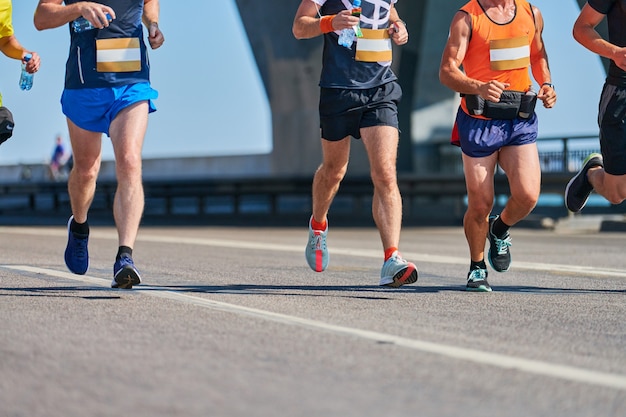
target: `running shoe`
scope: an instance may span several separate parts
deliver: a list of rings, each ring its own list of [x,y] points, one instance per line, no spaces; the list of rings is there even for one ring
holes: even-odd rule
[[[384,262],[381,272],[380,286],[386,286],[396,288],[403,285],[415,283],[418,278],[418,273],[415,264],[409,262],[402,258],[399,252],[395,251],[389,259]]]
[[[111,285],[112,288],[131,289],[135,285],[139,285],[141,282],[141,278],[139,273],[135,266],[132,258],[128,254],[124,254],[114,263],[114,278]]]
[[[75,233],[70,230],[70,226],[74,218],[71,216],[68,221],[67,228],[68,226],[68,240],[64,256],[66,265],[73,274],[84,275],[87,271],[89,266],[88,243],[89,234],[83,234]]]
[[[487,280],[488,272],[486,269],[475,269],[468,272],[466,291],[481,292],[491,292],[492,290]]]
[[[599,166],[603,167],[603,159],[601,154],[597,153],[592,153],[584,160],[581,168],[579,171],[568,183],[565,190],[565,202],[567,209],[573,212],[579,212],[585,205],[593,189],[593,187],[587,178],[587,174],[590,168]]]
[[[309,239],[305,250],[305,254],[308,265],[316,272],[322,272],[327,268],[329,261],[329,256],[326,239],[327,239],[328,225],[324,231],[312,229],[311,224],[312,216],[309,225]]]
[[[492,231],[494,222],[500,216],[490,216],[489,221],[489,228],[488,237],[490,244],[490,248],[488,252],[488,260],[493,269],[498,272],[505,272],[509,269],[511,262],[510,246],[512,245],[510,236],[508,232],[501,238],[497,237]]]

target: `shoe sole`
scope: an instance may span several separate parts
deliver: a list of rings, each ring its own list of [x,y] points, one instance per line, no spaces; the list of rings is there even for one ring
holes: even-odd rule
[[[401,270],[394,275],[392,282],[382,285],[387,287],[396,288],[401,287],[401,286],[415,283],[418,279],[418,274],[417,269],[414,264],[409,264],[409,266]]]
[[[575,176],[570,179],[566,186],[564,194],[564,199],[566,207],[570,212],[576,213],[580,212],[585,206],[591,194],[591,192],[582,203],[581,207],[576,210],[571,209],[567,204],[567,197],[570,188],[574,181],[580,177],[583,172],[579,171]],[[601,154],[594,153],[584,160],[582,165],[583,167],[592,159],[597,156],[603,158]],[[588,168],[598,167],[603,165],[593,165]],[[584,172],[584,176],[587,174],[588,170]]]
[[[492,291],[491,287],[487,287],[487,286],[482,285],[478,287],[466,287],[466,291],[471,292],[492,292]]]
[[[140,277],[134,269],[129,267],[126,267],[122,269],[115,275],[113,285],[112,283],[112,288],[121,289],[131,289],[135,285],[140,285],[141,281]]]
[[[580,174],[581,173],[579,173],[571,179],[570,180],[566,186],[564,195],[564,199],[566,206],[566,208],[570,211],[574,213],[577,213],[581,211],[585,206],[590,197],[591,193],[589,194],[582,204],[581,207],[576,210],[573,209],[568,206],[567,202],[567,198],[569,191],[570,188],[574,181],[579,178]]]

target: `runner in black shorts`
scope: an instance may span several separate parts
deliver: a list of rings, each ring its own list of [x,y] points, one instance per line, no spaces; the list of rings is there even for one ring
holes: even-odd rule
[[[600,99],[598,119],[601,154],[593,153],[586,158],[581,169],[568,183],[565,192],[565,204],[570,211],[578,212],[585,206],[590,194],[594,190],[613,204],[618,204],[626,199],[626,0],[589,0],[582,10],[574,26],[574,38],[592,52],[611,60],[609,71]],[[609,37],[608,41],[601,38],[595,28],[606,16],[609,29]]]
[[[309,222],[309,239],[305,252],[307,262],[314,271],[321,272],[328,268],[329,256],[326,240],[328,229],[327,215],[332,201],[347,170],[352,136],[362,141],[368,154],[374,191],[373,202],[373,216],[379,231],[384,252],[384,262],[381,272],[380,285],[395,287],[416,282],[418,273],[415,265],[403,259],[398,250],[402,215],[402,202],[396,179],[396,162],[399,137],[397,106],[402,94],[391,67],[392,55],[392,42],[403,46],[408,40],[408,33],[394,6],[398,0],[358,1],[358,14],[353,13],[353,8],[347,9],[348,3],[344,0],[301,0],[293,25],[294,36],[299,40],[320,36],[324,37],[323,65],[320,83],[321,90],[319,107],[321,128],[323,160],[314,177],[312,195],[312,215]],[[354,37],[348,42],[340,45],[339,36],[344,28]],[[356,37],[355,26],[361,33],[362,37]]]

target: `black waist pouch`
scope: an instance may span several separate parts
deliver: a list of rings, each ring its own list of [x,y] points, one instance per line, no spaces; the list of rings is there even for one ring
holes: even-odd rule
[[[517,118],[522,108],[522,101],[526,101],[525,94],[519,91],[505,90],[502,94],[498,103],[486,100],[478,95],[466,95],[465,97],[468,110],[472,115],[480,115],[492,119],[508,120]],[[527,110],[532,106],[532,111],[524,118],[529,118],[532,114],[534,110],[534,105],[536,101],[536,95],[534,95],[534,102],[524,103],[524,109]]]

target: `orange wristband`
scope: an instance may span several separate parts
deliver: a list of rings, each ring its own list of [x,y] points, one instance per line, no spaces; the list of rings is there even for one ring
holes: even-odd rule
[[[327,15],[320,18],[320,28],[323,34],[324,33],[328,33],[334,31],[334,29],[332,25],[332,20],[334,19],[335,15]]]

